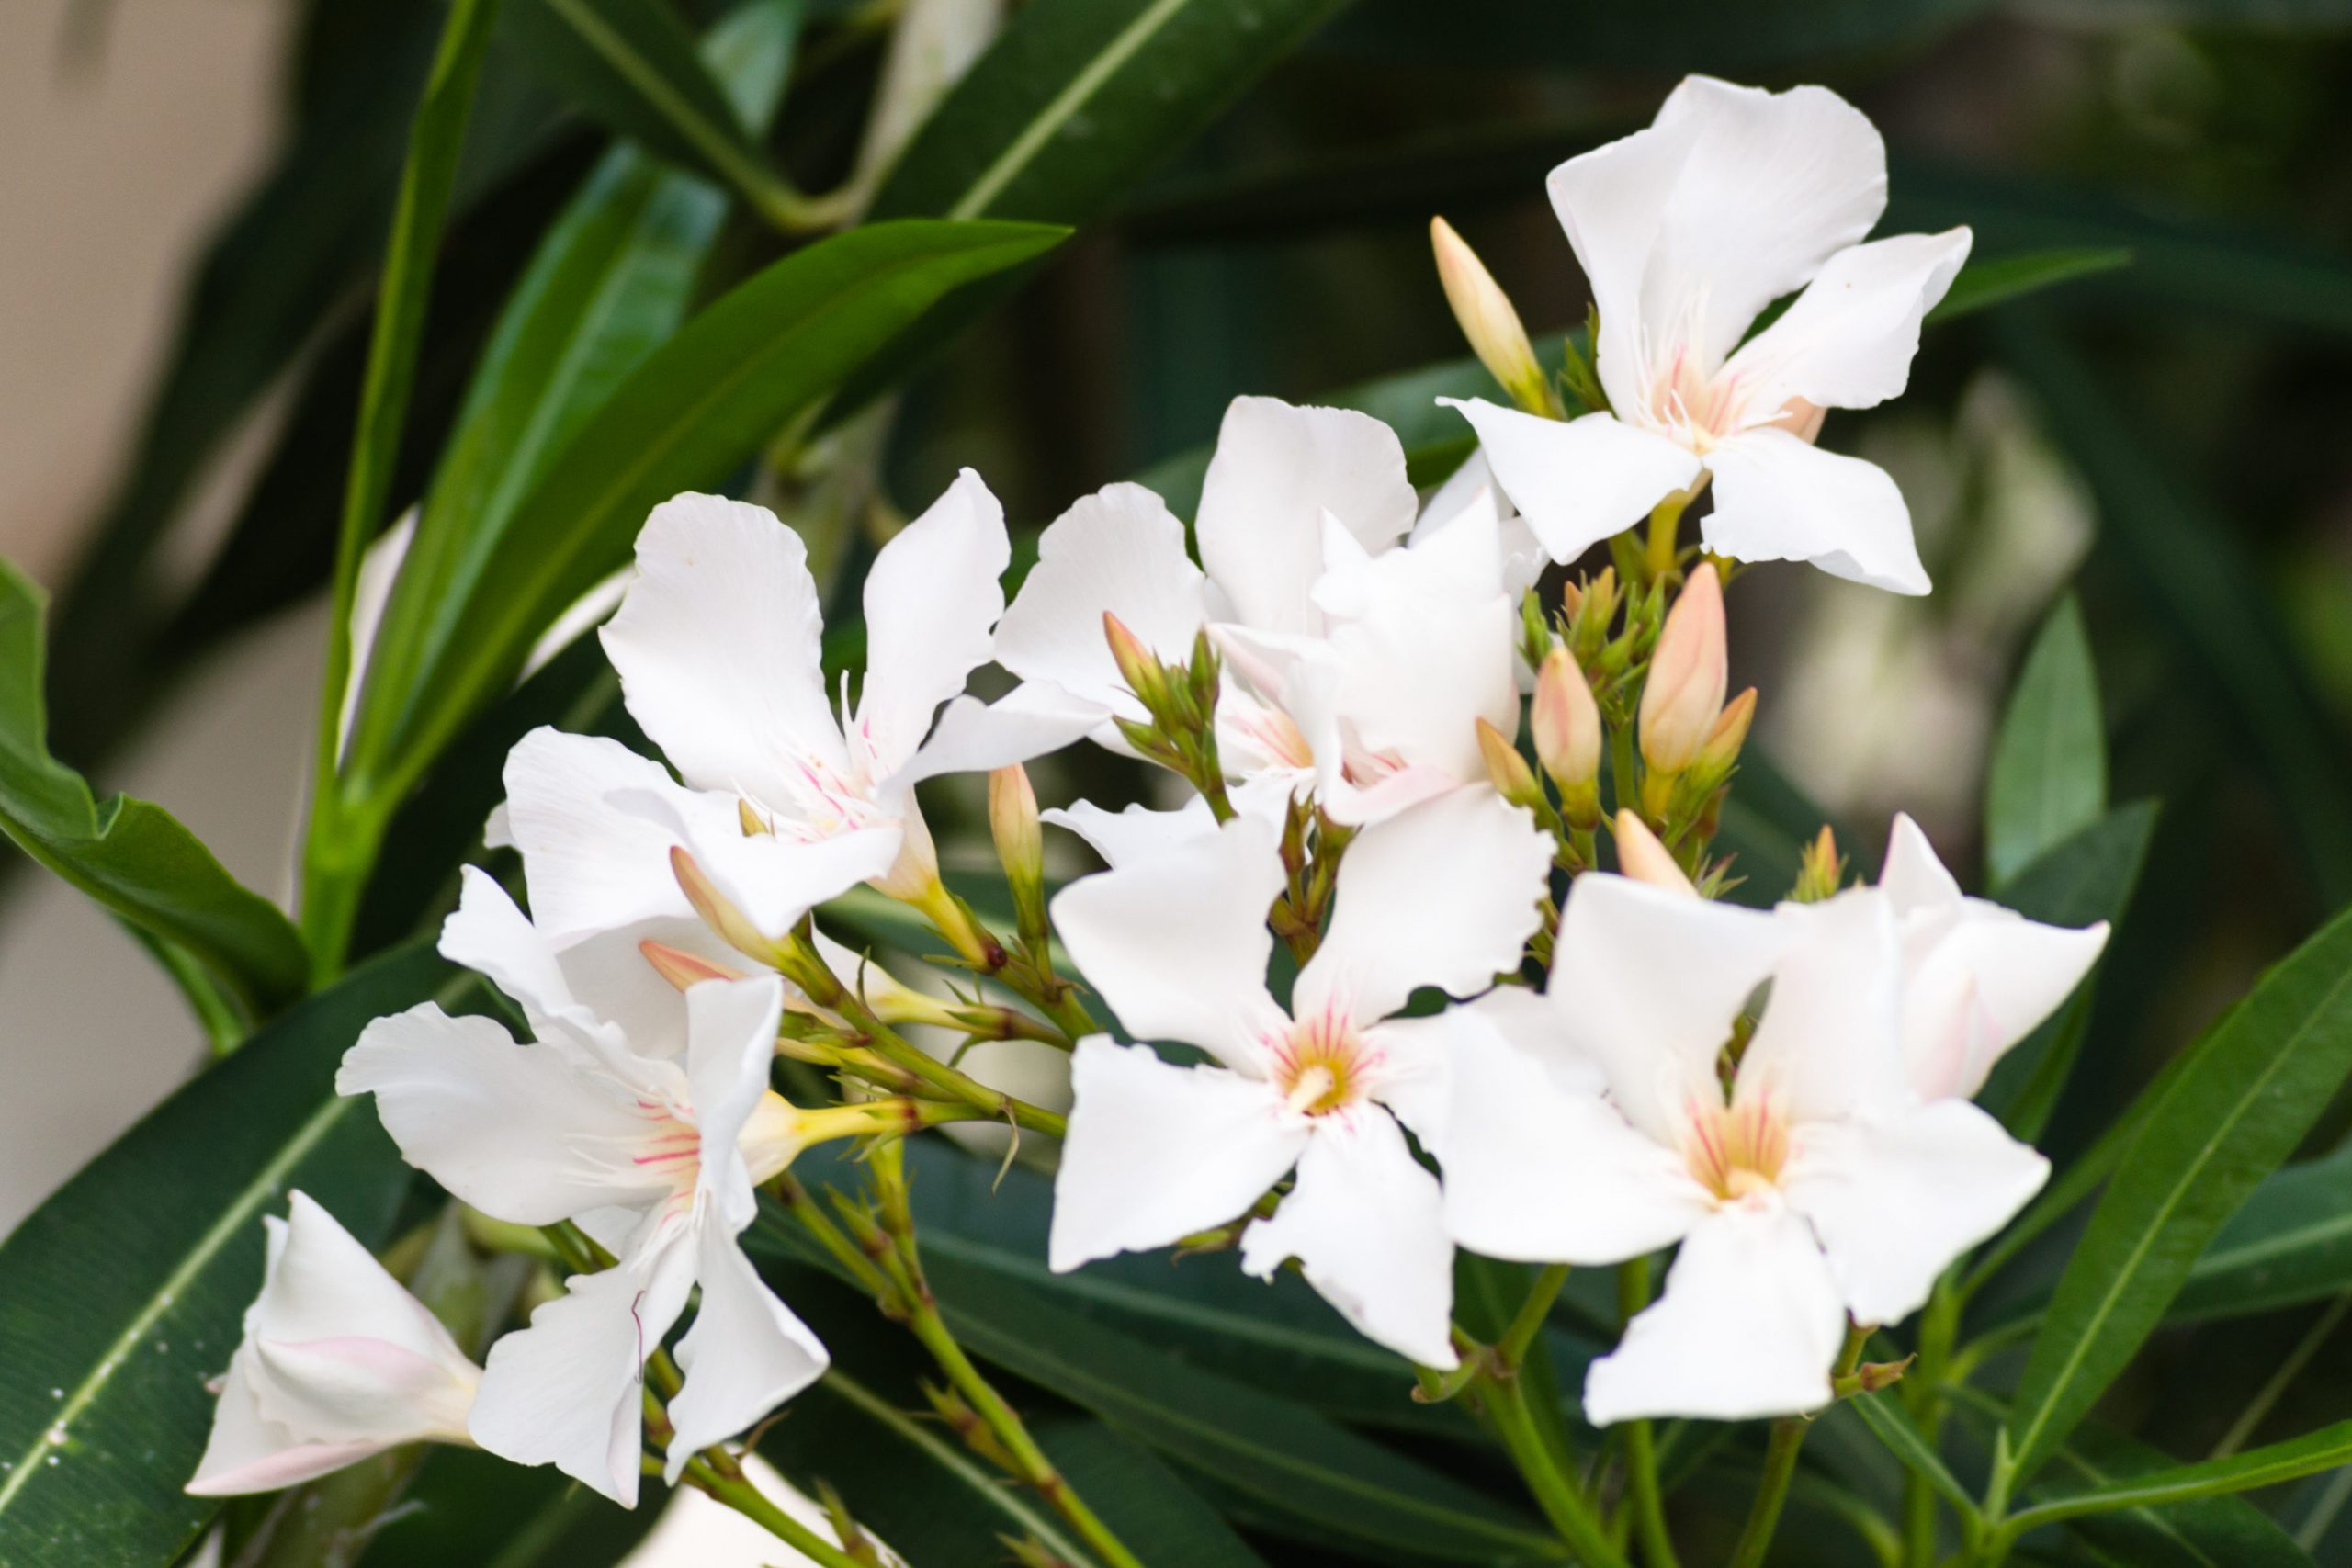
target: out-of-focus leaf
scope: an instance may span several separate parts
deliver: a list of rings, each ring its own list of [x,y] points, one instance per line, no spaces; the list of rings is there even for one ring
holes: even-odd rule
[[[792,418],[825,399],[847,375],[958,286],[1029,261],[1058,242],[1068,231],[1033,224],[913,222],[870,225],[817,243],[777,262],[702,312],[639,367],[584,423],[524,499],[463,603],[440,621],[447,635],[427,640],[414,682],[401,690],[370,681],[353,733],[345,781],[354,800],[390,804],[472,716],[513,680],[532,643],[562,608],[627,559],[630,542],[651,506],[682,490],[716,484]]]
[[[2152,1331],[2214,1234],[2305,1134],[2352,1066],[2352,914],[2332,922],[2271,971],[2165,1088],[2126,1151],[2065,1270],[2023,1372],[2006,1432],[2018,1475],[2029,1478],[2065,1438]]]
[[[1538,64],[1577,71],[1687,72],[1757,72],[1918,45],[1992,8],[1992,0],[1792,0],[1762,11],[1732,0],[1694,0],[1675,9],[1669,21],[1634,6],[1529,6],[1506,0],[1455,0],[1438,7],[1404,0],[1372,0],[1331,32],[1328,48],[1403,61],[1521,69]]]
[[[608,1568],[623,1560],[654,1527],[667,1499],[657,1477],[646,1479],[637,1508],[626,1510],[551,1467],[523,1467],[475,1450],[435,1447],[395,1508],[376,1524],[354,1568]]]
[[[2130,265],[2132,253],[2125,247],[2077,247],[1977,258],[1964,265],[1943,298],[1926,318],[1926,324],[1934,325],[2067,282]]]
[[[236,997],[249,1017],[257,1021],[301,993],[309,964],[301,940],[277,907],[236,882],[197,838],[160,806],[119,794],[98,802],[83,777],[49,753],[44,691],[43,594],[12,565],[0,560],[0,829],[38,861],[141,931],[197,958]]]
[[[2352,1421],[2346,1421],[2281,1442],[2198,1463],[2172,1465],[2115,1475],[2087,1486],[2054,1488],[2016,1517],[2014,1528],[2020,1533],[2041,1525],[2129,1510],[2151,1513],[2172,1510],[2210,1498],[2277,1484],[2352,1463]]]
[[[1041,1425],[1035,1432],[1040,1445],[1078,1494],[1121,1540],[1141,1552],[1157,1568],[1264,1568],[1263,1562],[1200,1495],[1148,1450],[1096,1420],[1060,1419]]]
[[[2102,1553],[2102,1560],[2140,1568],[2309,1568],[2312,1561],[2269,1517],[2242,1498],[2225,1495],[2163,1507],[2132,1507],[2071,1521],[2068,1529]],[[2087,1425],[2054,1453],[2045,1473],[2046,1484],[2030,1489],[2028,1495],[2037,1502],[2064,1489],[2113,1484],[2177,1464],[2169,1456],[2107,1428]]]
[[[415,536],[384,610],[366,679],[396,694],[413,687],[421,660],[447,636],[449,626],[480,586],[482,570],[527,495],[548,477],[555,458],[600,407],[680,327],[727,211],[721,193],[695,176],[669,171],[641,152],[621,147],[607,155],[549,232],[510,300],[477,370],[457,428],[425,498]],[[773,114],[789,67],[798,20],[797,0],[763,0],[738,9],[713,31],[705,52],[747,121],[763,127]]]
[[[214,1404],[204,1382],[225,1367],[262,1271],[264,1215],[297,1187],[317,1199],[365,1244],[380,1242],[411,1178],[365,1100],[337,1098],[332,1081],[343,1054],[368,1021],[442,991],[447,1003],[469,985],[422,946],[389,955],[298,1007],[175,1093],[52,1196],[0,1245],[0,1357],[8,1368],[9,1398],[0,1402],[0,1560],[14,1568],[89,1568],[90,1564],[172,1562],[219,1505],[183,1494],[203,1448]]]
[[[2138,801],[2109,812],[2043,852],[2001,889],[2002,901],[2029,918],[2050,924],[2076,928],[2121,917],[2135,888],[2154,829],[2158,811],[2153,803]],[[2087,980],[2069,1002],[2005,1055],[1996,1067],[1980,1098],[2022,1140],[2038,1138],[2057,1101],[2087,1025],[2095,980]]]
[[[736,190],[755,210],[771,211],[781,186],[760,145],[755,119],[740,112],[741,94],[731,93],[706,63],[674,6],[663,0],[507,0],[505,22],[522,47],[519,52],[572,102],[614,130],[665,159],[700,170]],[[788,38],[800,23],[801,0],[763,0]]]
[[[1999,333],[2005,357],[2036,394],[2047,429],[2080,466],[2098,499],[2103,525],[2101,546],[2120,558],[2180,640],[2198,678],[2211,683],[2249,738],[2282,806],[2325,908],[2335,908],[2352,898],[2352,769],[2326,713],[2319,705],[2281,632],[2279,615],[2227,525],[2166,462],[2157,444],[2138,430],[2075,353],[2046,321],[2027,321]]]
[[[1001,217],[1077,223],[1092,219],[1121,198],[1142,174],[1176,152],[1263,72],[1342,7],[1348,0],[1037,0],[1024,6],[919,131],[876,197],[876,216]]]
[[[1964,1517],[1973,1517],[1977,1511],[1975,1499],[1962,1487],[1898,1397],[1888,1391],[1860,1393],[1847,1402],[1860,1420],[1906,1468],[1928,1481]]]
[[[2329,1156],[2285,1168],[2267,1179],[2222,1229],[2197,1262],[2167,1316],[2169,1320],[2206,1319],[2247,1314],[2324,1299],[2352,1289],[2352,1145]]]
[[[2053,611],[2030,649],[1996,734],[1986,793],[1986,854],[1988,880],[1997,890],[2036,858],[2095,821],[2107,805],[2107,747],[2096,671],[2077,601],[2070,593]]]

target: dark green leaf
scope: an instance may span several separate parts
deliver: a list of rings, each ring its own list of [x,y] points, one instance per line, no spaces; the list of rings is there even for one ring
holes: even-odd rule
[[[166,1100],[26,1220],[0,1247],[0,1358],[8,1368],[9,1399],[0,1403],[0,1560],[13,1568],[73,1568],[171,1561],[217,1506],[182,1494],[204,1445],[213,1409],[204,1382],[225,1368],[261,1273],[264,1215],[297,1187],[317,1199],[366,1244],[380,1243],[411,1178],[365,1100],[335,1097],[332,1081],[342,1055],[370,1019],[424,999],[451,975],[428,947],[393,953],[295,1009]]]
[[[0,560],[0,829],[36,859],[141,931],[198,958],[257,1020],[301,993],[309,966],[301,941],[277,907],[238,884],[196,837],[162,807],[120,794],[97,802],[82,775],[58,762],[47,750],[44,694],[43,594],[11,564]]]
[[[2030,863],[2094,821],[2107,806],[2107,747],[2097,676],[2078,603],[2071,594],[2061,601],[2031,645],[1996,734],[1986,793],[1985,839],[1988,881],[1999,890]]]
[[[1058,242],[1067,231],[1028,224],[910,222],[870,225],[813,244],[777,262],[705,310],[639,367],[580,429],[526,497],[469,594],[422,653],[416,682],[401,692],[370,683],[354,729],[349,770],[356,797],[389,802],[465,723],[514,678],[531,644],[561,609],[627,559],[630,542],[651,506],[682,490],[716,484],[792,418],[822,401],[843,378],[959,285],[1030,261]]]
[[[1792,0],[1760,10],[1735,0],[1689,0],[1666,17],[1637,6],[1530,6],[1505,0],[1456,0],[1439,7],[1409,0],[1374,0],[1331,34],[1329,47],[1428,65],[1431,62],[1521,69],[1538,64],[1583,72],[1615,70],[1678,74],[1693,70],[1758,73],[1821,60],[1917,46],[1991,8],[1991,0]]]
[[[1148,1450],[1097,1421],[1064,1419],[1043,1424],[1035,1430],[1038,1442],[1073,1488],[1120,1539],[1135,1547],[1154,1568],[1264,1568],[1263,1562],[1204,1500]]]
[[[739,192],[755,210],[772,211],[781,186],[752,131],[760,121],[740,113],[740,95],[731,95],[698,55],[695,40],[668,0],[508,0],[507,20],[530,63],[586,113],[662,157],[705,172]],[[790,36],[799,26],[800,0],[762,0],[760,7]]]
[[[1347,0],[1036,0],[1022,10],[915,136],[876,197],[876,216],[1007,217],[1074,223],[1090,220],[1121,199],[1142,174],[1177,151],[1262,73],[1345,5]]]
[[[1927,324],[1936,324],[2064,283],[2127,266],[2132,262],[2132,252],[2123,247],[2079,247],[1973,259],[1962,267],[1941,301],[1926,317]]]
[[[2157,811],[2153,802],[2136,802],[2109,812],[2051,847],[2019,871],[2002,891],[2002,901],[2031,919],[2074,928],[2120,919],[2137,884],[2155,827]],[[1980,1098],[2018,1137],[2030,1141],[2039,1136],[2062,1091],[2088,1021],[2093,982],[2087,982],[2064,1008],[2010,1051],[1996,1066]]]
[[[2071,1531],[2091,1544],[2106,1560],[2137,1568],[2310,1568],[2311,1559],[2260,1509],[2235,1496],[2219,1496],[2165,1507],[2132,1507],[2072,1520]],[[2045,1474],[2050,1483],[2029,1494],[2037,1501],[2064,1488],[2105,1485],[2175,1465],[2170,1456],[2108,1429],[2087,1425],[2054,1455]]]
[[[519,1466],[475,1450],[434,1448],[413,1483],[374,1529],[355,1568],[610,1568],[634,1550],[661,1517],[666,1497],[656,1477],[646,1481],[637,1509],[626,1510],[552,1468]]]
[[[1859,1394],[1847,1401],[1863,1425],[1908,1469],[1927,1480],[1964,1517],[1973,1517],[1977,1511],[1975,1499],[1960,1484],[1895,1393],[1883,1391]]]
[[[2007,1435],[2018,1474],[2030,1476],[2075,1426],[2154,1326],[2215,1232],[2302,1138],[2352,1066],[2352,914],[2334,921],[2271,971],[2174,1079],[2126,1151],[2066,1269],[2020,1381]]]
[[[2244,1315],[2330,1297],[2352,1288],[2352,1145],[2325,1157],[2289,1167],[2267,1178],[2198,1259],[2168,1317],[2182,1320]]]
[[[423,507],[414,536],[382,617],[366,677],[397,694],[413,687],[421,659],[447,636],[450,623],[478,588],[483,569],[525,500],[590,417],[680,327],[727,212],[721,193],[696,177],[669,171],[641,152],[623,147],[607,155],[548,234],[501,316]],[[734,11],[711,35],[706,53],[749,120],[763,126],[775,110],[790,63],[797,4],[764,0]]]
[[[2346,1421],[2287,1440],[2216,1460],[2157,1469],[2109,1478],[2097,1483],[2053,1493],[2015,1517],[2011,1528],[2020,1534],[2036,1526],[2089,1515],[2109,1514],[2124,1509],[2170,1508],[2212,1497],[2272,1485],[2352,1463],[2352,1421]]]

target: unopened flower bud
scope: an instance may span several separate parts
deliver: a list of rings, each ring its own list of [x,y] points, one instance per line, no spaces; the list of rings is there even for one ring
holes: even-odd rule
[[[1107,641],[1125,683],[1148,708],[1156,713],[1163,701],[1163,676],[1161,663],[1114,613],[1105,612],[1102,618]]]
[[[1843,883],[1844,863],[1838,853],[1832,829],[1826,825],[1803,852],[1799,875],[1791,895],[1792,901],[1805,903],[1823,901],[1836,895]]]
[[[1042,945],[1047,931],[1044,895],[1043,843],[1036,799],[1024,767],[1017,763],[992,772],[989,776],[989,803],[992,838],[1013,897],[1018,929],[1024,939]]]
[[[1430,232],[1439,276],[1451,307],[1473,351],[1515,402],[1527,412],[1557,417],[1546,379],[1516,310],[1478,257],[1442,218],[1432,218]]]
[[[1512,805],[1539,809],[1544,799],[1533,773],[1510,739],[1485,718],[1476,720],[1478,740],[1488,774],[1498,793]]]
[[[1725,631],[1720,583],[1712,563],[1702,563],[1692,571],[1683,590],[1667,615],[1651,659],[1640,709],[1639,741],[1645,761],[1656,772],[1672,776],[1687,769],[1697,758],[1722,713],[1727,683]]]
[[[742,911],[722,893],[683,846],[672,846],[671,861],[676,880],[695,912],[711,930],[736,950],[772,966],[778,963],[777,944],[759,930]]]
[[[741,978],[741,973],[698,955],[648,938],[639,943],[640,953],[662,978],[682,992],[705,980]]]
[[[1602,746],[1600,716],[1582,671],[1566,648],[1555,646],[1540,666],[1531,710],[1531,723],[1537,757],[1561,794],[1564,807],[1577,826],[1589,828],[1599,819],[1598,775]]]
[[[1672,891],[1697,897],[1696,887],[1668,851],[1634,812],[1620,809],[1615,820],[1616,848],[1620,872],[1627,877]]]
[[[1701,773],[1711,779],[1720,779],[1736,761],[1751,726],[1757,701],[1757,688],[1747,688],[1724,706],[1701,749],[1697,765]]]

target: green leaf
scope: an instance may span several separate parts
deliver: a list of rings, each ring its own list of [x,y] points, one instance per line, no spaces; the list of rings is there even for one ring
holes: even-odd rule
[[[1915,48],[1992,8],[1992,0],[1786,0],[1763,10],[1731,0],[1685,0],[1667,20],[1638,6],[1524,6],[1503,0],[1457,0],[1438,7],[1400,0],[1377,0],[1331,33],[1329,51],[1369,53],[1426,69],[1432,63],[1492,66],[1521,71],[1540,65],[1585,73],[1619,71],[1678,75],[1690,71],[1770,73],[1821,60]]]
[[[1303,1540],[1340,1540],[1394,1554],[1455,1562],[1486,1562],[1510,1554],[1555,1556],[1556,1542],[1510,1509],[1285,1400],[1200,1369],[1139,1339],[1105,1328],[1054,1305],[1037,1292],[940,1256],[930,1261],[932,1278],[951,1326],[972,1352],[1072,1401],[1190,1469],[1197,1469],[1242,1495]]]
[[[723,195],[696,176],[669,171],[639,151],[622,147],[605,156],[548,232],[502,314],[421,511],[415,535],[384,610],[365,678],[396,694],[413,688],[425,652],[444,641],[527,494],[548,476],[558,455],[606,400],[681,326],[727,214]],[[712,31],[706,52],[749,119],[763,126],[775,110],[792,56],[798,5],[764,0],[738,9]]]
[[[773,215],[783,188],[736,100],[698,55],[695,40],[668,0],[509,0],[507,20],[525,57],[572,102],[611,129],[665,159],[705,172],[737,191],[755,211]],[[764,1],[762,6],[790,33],[798,28],[801,0]]]
[[[2029,1477],[2065,1437],[2151,1332],[2210,1240],[2260,1181],[2293,1150],[2352,1067],[2352,914],[2335,920],[2270,971],[2174,1079],[2131,1144],[2072,1257],[2022,1375],[2006,1436],[2017,1473]]]
[[[2158,812],[2153,802],[2135,802],[2109,812],[2043,852],[2001,888],[2002,901],[2028,918],[2051,924],[2076,928],[2121,919],[2136,886],[2155,828]],[[2023,1140],[2033,1141],[2048,1122],[2087,1027],[2094,981],[2087,981],[2062,1010],[2006,1055],[1996,1066],[1979,1100]]]
[[[1908,1469],[1925,1479],[1966,1519],[1973,1519],[1978,1512],[1975,1500],[1954,1476],[1897,1395],[1888,1391],[1859,1394],[1843,1403],[1851,1407],[1861,1423]]]
[[[2094,821],[2107,807],[2107,749],[2097,676],[2077,600],[2070,593],[2054,609],[2030,649],[1996,738],[1986,795],[1986,852],[1988,881],[2000,889],[2030,862]]]
[[[302,992],[309,966],[302,942],[277,907],[237,883],[196,837],[161,807],[119,794],[97,802],[83,776],[60,763],[48,751],[43,627],[45,595],[11,564],[0,559],[0,829],[30,855],[143,933],[196,957],[235,995],[251,1019],[264,1018]]]
[[[2224,1495],[2162,1507],[2130,1507],[2071,1520],[2070,1530],[2105,1554],[2106,1560],[2140,1568],[2310,1568],[2311,1559],[2280,1527],[2258,1508],[2241,1498]],[[2045,1474],[2048,1483],[2029,1493],[2038,1502],[2066,1488],[2105,1485],[2174,1466],[2171,1457],[2111,1430],[2087,1425],[2054,1454]]]
[[[650,507],[682,490],[716,485],[792,419],[821,402],[846,376],[957,287],[1031,260],[1060,241],[1068,231],[1035,224],[910,222],[869,225],[812,244],[778,261],[704,310],[635,371],[587,420],[525,498],[469,592],[446,620],[447,635],[426,639],[413,684],[400,691],[370,683],[354,728],[347,778],[354,798],[385,809],[462,726],[513,681],[532,642],[567,604],[628,559],[630,544]]]
[[[1068,1482],[1115,1534],[1142,1551],[1153,1568],[1264,1568],[1263,1560],[1196,1494],[1150,1451],[1098,1421],[1061,1419],[1037,1425],[1034,1435]]]
[[[876,197],[876,216],[1016,217],[1074,223],[1089,220],[1122,199],[1146,171],[1175,152],[1267,69],[1344,6],[1347,0],[1035,0],[1021,11],[919,130]]]
[[[191,1540],[218,1504],[182,1494],[204,1446],[214,1404],[204,1382],[224,1369],[261,1274],[264,1213],[276,1211],[289,1188],[308,1191],[367,1245],[380,1243],[411,1178],[366,1101],[336,1097],[332,1080],[343,1054],[368,1021],[443,990],[448,999],[469,986],[423,944],[379,960],[298,1007],[174,1094],[60,1190],[0,1245],[0,1349],[12,1395],[0,1404],[0,1560],[13,1568],[85,1568],[94,1563],[167,1562]]]
[[[2170,1322],[2246,1315],[2326,1298],[2352,1289],[2352,1145],[2326,1156],[2286,1168],[2268,1178],[2222,1230],[2197,1262],[2166,1317]]]
[[[646,1480],[637,1508],[626,1510],[549,1466],[526,1467],[476,1450],[436,1447],[430,1450],[414,1482],[372,1529],[355,1568],[609,1568],[628,1556],[661,1517],[666,1498],[656,1477]]]
[[[2056,1494],[2015,1515],[2004,1529],[2020,1536],[2031,1529],[2086,1515],[2176,1506],[2211,1497],[2268,1486],[2352,1463],[2352,1421],[2343,1421],[2294,1438],[2222,1458],[2108,1479],[2092,1485]]]
[[[2082,277],[2130,266],[2133,254],[2126,247],[2071,247],[1973,259],[1963,265],[1942,299],[1924,319],[1931,326]]]

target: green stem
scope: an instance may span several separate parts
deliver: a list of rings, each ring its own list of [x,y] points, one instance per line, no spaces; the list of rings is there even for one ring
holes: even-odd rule
[[[1496,1348],[1507,1371],[1515,1373],[1524,1363],[1530,1348],[1547,1320],[1551,1309],[1570,1273],[1569,1266],[1562,1264],[1548,1266],[1539,1272],[1529,1294]]]
[[[1775,1533],[1796,1468],[1799,1453],[1811,1425],[1809,1416],[1785,1416],[1774,1424],[1768,1445],[1763,1472],[1747,1523],[1726,1568],[1760,1568]],[[1832,1382],[1853,1371],[1868,1335],[1860,1325],[1849,1327],[1845,1345],[1834,1368]]]
[[[1647,582],[1664,579],[1673,571],[1678,552],[1679,520],[1690,499],[1689,493],[1679,493],[1658,503],[1650,515],[1644,561]]]
[[[1957,1333],[1961,1301],[1956,1269],[1940,1280],[1921,1318],[1917,1361],[1901,1385],[1901,1397],[1931,1448],[1935,1443],[1943,1416],[1941,1385],[1951,1371],[1951,1352]],[[1905,1468],[1902,1509],[1904,1554],[1905,1568],[1931,1568],[1935,1559],[1938,1496],[1931,1483],[1918,1472]]]
[[[1647,1568],[1678,1568],[1659,1488],[1654,1432],[1650,1421],[1639,1418],[1623,1424],[1629,1492],[1634,1528]],[[1627,1322],[1649,1305],[1651,1296],[1649,1258],[1642,1256],[1621,1264],[1618,1273],[1618,1296],[1621,1319]]]
[[[1519,1378],[1507,1376],[1478,1383],[1472,1395],[1497,1432],[1548,1521],[1587,1568],[1629,1568],[1624,1558],[1611,1542],[1583,1495],[1559,1465],[1537,1429]]]
[[[694,1485],[765,1529],[821,1568],[864,1568],[857,1560],[781,1509],[745,1477],[723,1475],[701,1454],[687,1462],[684,1476]]]

